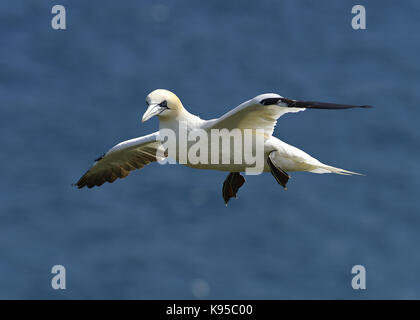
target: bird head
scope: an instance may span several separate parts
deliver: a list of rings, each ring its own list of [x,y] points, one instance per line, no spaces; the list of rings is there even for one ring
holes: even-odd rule
[[[157,115],[160,118],[176,118],[178,114],[184,110],[184,108],[179,98],[173,93],[167,90],[163,89],[158,89],[151,92],[146,98],[146,102],[148,107],[142,118],[142,123]]]

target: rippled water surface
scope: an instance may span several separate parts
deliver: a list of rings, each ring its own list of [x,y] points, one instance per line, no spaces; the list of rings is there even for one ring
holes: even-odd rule
[[[420,298],[420,216],[419,207],[420,173],[419,92],[420,8],[419,1],[366,1],[367,29],[359,32],[350,28],[352,1],[101,1],[60,1],[67,9],[67,31],[56,31],[51,28],[51,2],[29,1],[0,1],[0,164],[2,168],[0,190],[0,298],[253,298]],[[285,192],[270,175],[249,176],[237,199],[224,206],[220,189],[227,173],[195,170],[181,166],[152,164],[125,179],[90,190],[78,190],[71,186],[97,157],[119,141],[157,131],[157,119],[141,124],[145,96],[154,88],[166,88],[176,92],[190,111],[206,119],[218,116],[257,94],[273,91],[290,98],[373,105],[371,110],[321,111],[314,110],[284,116],[277,124],[275,135],[331,165],[366,174],[362,177],[294,173]],[[367,269],[367,290],[362,292],[351,289],[351,268],[360,263]],[[67,270],[67,290],[51,290],[51,266],[62,263]]]

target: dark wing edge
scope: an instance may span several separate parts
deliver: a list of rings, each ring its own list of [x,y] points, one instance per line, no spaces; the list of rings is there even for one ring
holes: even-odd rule
[[[121,150],[107,154],[96,162],[94,164],[74,185],[80,189],[86,186],[89,188],[96,186],[100,186],[106,182],[112,183],[118,178],[125,178],[131,171],[142,168],[149,163],[157,161],[156,152],[156,148],[146,146],[140,149],[136,148],[125,150]]]
[[[361,108],[372,108],[372,106],[368,105],[354,105],[340,104],[330,103],[311,101],[304,101],[294,100],[286,98],[281,98],[278,100],[284,103],[289,107],[297,108],[318,109],[340,109]]]

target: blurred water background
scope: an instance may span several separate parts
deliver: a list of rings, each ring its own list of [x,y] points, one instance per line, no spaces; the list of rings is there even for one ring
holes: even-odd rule
[[[420,3],[416,1],[177,1],[27,1],[0,1],[0,167],[0,298],[125,298],[132,299],[171,298],[269,299],[315,298],[319,299],[420,298],[420,234],[419,189],[420,132],[418,128],[420,92]],[[367,175],[363,177],[294,173],[285,192],[270,174],[249,177],[238,198],[225,207],[220,192],[226,173],[196,170],[181,166],[152,164],[122,180],[93,189],[79,190],[71,186],[99,155],[120,141],[157,131],[157,119],[141,124],[147,94],[158,87],[175,91],[189,110],[205,119],[217,117],[244,101],[260,93],[271,92],[298,99],[374,105],[374,110],[312,111],[281,117],[274,134],[326,163]],[[67,31],[56,31],[51,28],[51,6],[62,3],[67,11]],[[351,28],[351,7],[363,3],[367,12],[367,30],[357,32]],[[360,263],[367,269],[367,291],[354,291],[351,286],[351,268]],[[50,287],[52,265],[63,264],[67,271],[67,290],[54,290]]]

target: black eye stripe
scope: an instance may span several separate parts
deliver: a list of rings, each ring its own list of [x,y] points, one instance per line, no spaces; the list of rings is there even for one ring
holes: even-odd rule
[[[166,108],[168,108],[169,109],[167,105],[167,101],[165,100],[159,104],[161,105],[159,106]]]
[[[263,105],[273,105],[278,103],[278,101],[282,98],[277,97],[275,98],[268,98],[261,100],[260,104],[261,103]]]

